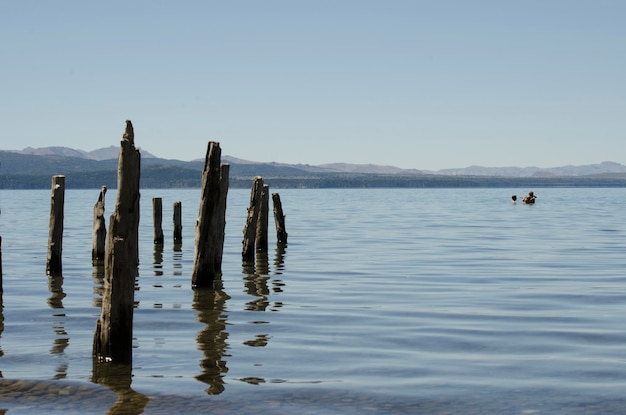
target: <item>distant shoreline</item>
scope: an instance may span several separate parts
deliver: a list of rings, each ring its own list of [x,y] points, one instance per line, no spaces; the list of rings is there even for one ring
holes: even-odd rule
[[[371,174],[342,174],[329,173],[300,177],[281,177],[263,176],[266,182],[273,188],[315,189],[324,188],[496,188],[587,187],[598,187],[613,188],[626,187],[626,177],[622,175],[608,175],[549,177],[505,177],[471,176],[417,175],[406,176]],[[184,169],[178,170],[150,168],[142,171],[141,188],[201,188],[201,172]],[[93,172],[75,172],[66,174],[66,189],[99,189],[103,184],[112,189],[117,188],[116,170]],[[0,189],[50,189],[51,175],[0,175]],[[250,188],[254,175],[230,177],[229,184],[230,188]]]

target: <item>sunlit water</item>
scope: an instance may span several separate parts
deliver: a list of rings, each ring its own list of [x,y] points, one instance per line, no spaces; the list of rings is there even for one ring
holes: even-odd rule
[[[99,380],[94,373],[91,356],[93,333],[99,313],[102,270],[91,266],[92,213],[100,189],[66,191],[63,249],[63,278],[49,278],[45,273],[51,191],[0,191],[0,234],[2,238],[4,325],[0,338],[1,358],[0,408],[11,414],[37,413],[35,407],[49,414],[126,413],[325,414],[400,413],[440,414],[621,413],[626,412],[626,270],[626,189],[533,189],[538,196],[537,205],[509,204],[512,193],[521,197],[528,189],[280,190],[290,240],[285,250],[277,249],[272,225],[268,258],[258,258],[256,267],[241,265],[241,242],[249,196],[247,189],[229,191],[222,290],[193,292],[190,285],[199,190],[142,190],[140,236],[140,274],[137,282],[131,391]],[[165,244],[161,250],[153,245],[151,198],[163,197]],[[183,201],[183,246],[172,245],[172,204]],[[115,190],[107,194],[107,224],[114,207]]]

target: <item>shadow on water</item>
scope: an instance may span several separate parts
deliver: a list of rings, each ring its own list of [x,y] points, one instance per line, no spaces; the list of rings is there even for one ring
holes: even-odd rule
[[[65,327],[65,320],[66,315],[64,311],[63,300],[66,296],[63,290],[63,276],[58,274],[48,276],[49,282],[48,286],[51,295],[48,299],[48,305],[53,309],[53,329],[55,333],[54,341],[50,353],[52,356],[57,355],[60,360],[59,364],[56,369],[54,379],[63,379],[67,377],[68,363],[65,354],[65,350],[69,345],[69,337]]]
[[[207,394],[214,395],[221,394],[225,390],[224,376],[228,371],[225,357],[229,356],[227,351],[229,347],[227,342],[228,336],[226,329],[226,316],[224,312],[226,301],[231,298],[222,290],[221,282],[217,285],[216,289],[198,288],[194,289],[193,307],[197,312],[197,318],[198,322],[205,324],[205,328],[198,332],[196,340],[199,350],[203,352],[204,356],[200,362],[201,372],[196,379],[208,385]]]

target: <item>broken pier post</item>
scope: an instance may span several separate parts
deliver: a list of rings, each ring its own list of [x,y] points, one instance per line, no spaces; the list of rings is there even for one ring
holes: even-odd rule
[[[269,207],[269,185],[265,184],[262,187],[260,197],[256,231],[255,242],[255,248],[257,252],[268,252],[268,229]]]
[[[117,198],[114,212],[110,217],[106,248],[105,261],[104,289],[101,312],[94,335],[93,354],[98,361],[128,364],[132,362],[132,347],[134,291],[138,267],[138,246],[140,162],[141,158],[139,150],[135,148],[133,127],[131,121],[126,121],[126,128],[122,139],[118,162]]]
[[[94,206],[93,213],[92,251],[92,261],[103,261],[105,256],[106,234],[106,226],[104,214],[105,212],[105,195],[107,190],[107,186],[102,186],[100,192],[98,199]]]
[[[152,197],[153,215],[154,239],[153,237],[154,244],[163,245],[164,241],[164,236],[162,228],[162,198],[158,197]]]
[[[256,176],[253,181],[250,199],[250,204],[248,208],[246,222],[243,230],[244,236],[243,240],[242,259],[245,261],[254,261],[255,255],[256,229],[257,230],[258,213],[260,208],[263,185],[263,178],[260,176]]]
[[[46,273],[49,275],[58,275],[62,274],[62,247],[63,231],[64,209],[65,176],[61,175],[56,175],[52,177],[51,204],[49,226],[48,253],[47,258]]]
[[[175,244],[182,242],[182,201],[174,202],[173,209],[173,222],[174,226],[173,239]]]
[[[286,244],[287,242],[288,233],[286,232],[285,223],[285,216],[283,213],[282,205],[279,193],[272,193],[273,208],[274,218],[276,227],[277,237],[277,244]]]
[[[226,202],[228,187],[229,166],[221,163],[221,151],[219,143],[211,141],[208,145],[202,177],[202,185],[200,205],[195,231],[195,244],[194,263],[192,273],[192,284],[193,288],[213,287],[215,281],[221,278],[221,271],[225,226]]]

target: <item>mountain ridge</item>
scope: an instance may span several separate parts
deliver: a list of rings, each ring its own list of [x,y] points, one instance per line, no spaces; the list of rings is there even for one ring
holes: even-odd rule
[[[403,169],[395,166],[371,164],[359,164],[339,162],[316,165],[252,161],[225,155],[222,161],[234,164],[254,166],[272,166],[277,169],[295,169],[311,173],[343,173],[366,174],[401,175],[415,175],[426,174],[456,176],[525,177],[543,177],[580,176],[604,174],[617,174],[626,173],[626,165],[610,161],[605,161],[593,164],[577,165],[569,165],[545,168],[531,166],[521,167],[517,166],[487,167],[475,165],[459,168],[452,168],[436,170]],[[21,150],[0,150],[6,152],[26,155],[68,157],[103,162],[117,159],[120,147],[112,146],[89,151],[59,146],[50,146],[37,148],[27,147]],[[152,159],[151,163],[158,162],[180,166],[190,166],[203,168],[204,159],[198,159],[187,161],[160,158],[145,150],[141,149],[142,159]]]
[[[487,168],[476,166],[460,169],[451,169],[434,172],[370,164],[333,163],[322,165],[253,162],[230,156],[222,156],[222,162],[230,164],[229,186],[235,188],[249,188],[252,179],[256,176],[262,176],[275,188],[442,188],[493,187],[626,187],[626,166],[613,162],[579,166],[565,166],[549,169],[527,167]],[[10,151],[0,150],[0,189],[42,189],[50,187],[50,177],[59,174],[65,175],[68,188],[99,188],[104,185],[114,188],[117,182],[118,157],[119,149],[114,147],[89,152],[59,147],[43,149],[27,149],[23,151]],[[188,161],[150,157],[148,151],[142,150],[141,175],[141,186],[145,188],[200,188],[204,159]]]

